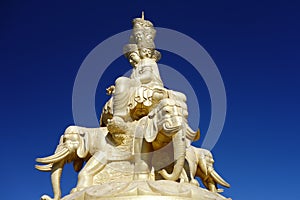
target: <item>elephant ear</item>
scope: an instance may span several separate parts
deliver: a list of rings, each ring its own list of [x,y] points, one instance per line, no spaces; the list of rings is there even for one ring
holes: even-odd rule
[[[200,132],[199,128],[197,131],[192,130],[189,126],[187,123],[187,125],[186,138],[191,141],[195,141],[199,140],[200,136]]]
[[[88,138],[85,133],[83,134],[79,134],[79,146],[77,150],[77,154],[79,158],[85,158],[87,155],[89,150],[88,150],[87,146],[88,142]]]
[[[145,134],[145,140],[148,142],[153,142],[157,136],[158,132],[157,123],[157,115],[153,112],[152,112],[147,116],[146,116],[144,120]]]

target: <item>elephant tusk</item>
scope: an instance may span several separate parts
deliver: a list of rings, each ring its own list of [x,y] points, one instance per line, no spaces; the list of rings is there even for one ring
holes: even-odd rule
[[[37,157],[36,162],[43,163],[54,163],[61,160],[67,156],[70,152],[68,148],[64,147],[62,149],[57,152],[53,155],[46,157],[42,158],[38,158]]]
[[[212,170],[211,173],[211,175],[215,181],[221,185],[226,187],[229,188],[230,186],[230,184],[225,181],[215,170]]]
[[[35,168],[38,170],[47,172],[45,171],[51,171],[52,169],[53,164],[51,162],[50,164],[44,165],[35,165]]]
[[[179,178],[177,176],[173,176],[170,174],[164,169],[162,171],[161,169],[158,173],[164,177],[162,178],[165,178],[167,180],[171,180],[175,181]]]

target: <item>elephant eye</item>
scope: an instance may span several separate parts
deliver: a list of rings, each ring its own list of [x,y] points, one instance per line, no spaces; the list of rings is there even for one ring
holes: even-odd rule
[[[163,111],[164,114],[170,114],[171,112],[168,108],[164,108]]]

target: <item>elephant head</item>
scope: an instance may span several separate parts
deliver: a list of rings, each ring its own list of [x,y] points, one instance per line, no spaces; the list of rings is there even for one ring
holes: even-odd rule
[[[173,142],[174,157],[175,163],[173,168],[173,172],[170,174],[164,169],[159,172],[164,179],[176,181],[179,177],[183,168],[185,157],[185,152],[187,144],[187,140],[191,141],[199,135],[199,131],[195,132],[188,126],[187,121],[187,115],[188,115],[186,103],[184,102],[168,98],[167,98],[160,101],[156,108],[151,111],[146,119],[147,120],[146,125],[145,134],[144,136],[146,141],[152,143],[154,151],[164,146],[157,138],[162,134],[166,141],[164,143]]]
[[[99,128],[95,129],[90,129],[82,127],[74,126],[69,126],[65,131],[64,135],[61,136],[59,143],[53,155],[42,158],[37,158],[36,161],[46,165],[35,165],[35,168],[41,171],[51,171],[51,178],[54,195],[54,200],[60,200],[61,196],[60,180],[63,168],[66,163],[73,162],[73,167],[76,172],[80,171],[83,165],[83,162],[89,159],[91,155],[92,155],[99,150],[105,141],[104,139],[106,135],[104,134],[98,134],[99,130],[102,131]],[[52,200],[48,195],[44,195],[40,198],[43,200]],[[97,144],[93,143],[93,139],[97,140]]]
[[[225,181],[215,170],[213,166],[214,162],[214,160],[211,152],[205,149],[199,148],[195,148],[195,151],[197,155],[198,161],[198,165],[200,170],[197,170],[197,174],[201,179],[205,187],[209,190],[213,192],[219,192],[223,191],[217,188],[217,184],[219,184],[225,187],[229,188],[230,184]]]
[[[211,152],[207,150],[202,148],[198,148],[191,146],[187,149],[186,154],[186,158],[189,164],[189,170],[191,174],[190,175],[191,180],[190,183],[194,184],[199,186],[199,183],[195,180],[194,176],[200,177],[201,180],[204,186],[209,190],[213,192],[222,192],[222,190],[218,189],[217,184],[219,184],[225,187],[230,187],[230,184],[225,181],[215,170],[213,164],[214,164],[214,160]]]
[[[80,134],[76,126],[69,126],[65,131],[64,135],[61,136],[60,139],[59,143],[53,155],[42,158],[38,158],[35,160],[39,163],[48,164],[46,165],[37,165],[35,166],[38,170],[43,171],[50,171],[54,164],[62,161],[66,162],[70,162],[81,158],[82,159],[86,157],[88,153],[88,149],[86,147],[84,136],[85,135],[80,135]],[[74,166],[75,171],[80,171],[80,167]]]

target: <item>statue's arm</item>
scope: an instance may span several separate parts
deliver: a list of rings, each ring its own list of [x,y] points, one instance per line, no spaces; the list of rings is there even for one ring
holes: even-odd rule
[[[139,75],[139,79],[141,83],[145,84],[150,82],[152,81],[154,77],[153,72],[153,70],[151,66],[144,66],[143,68],[138,71]]]

